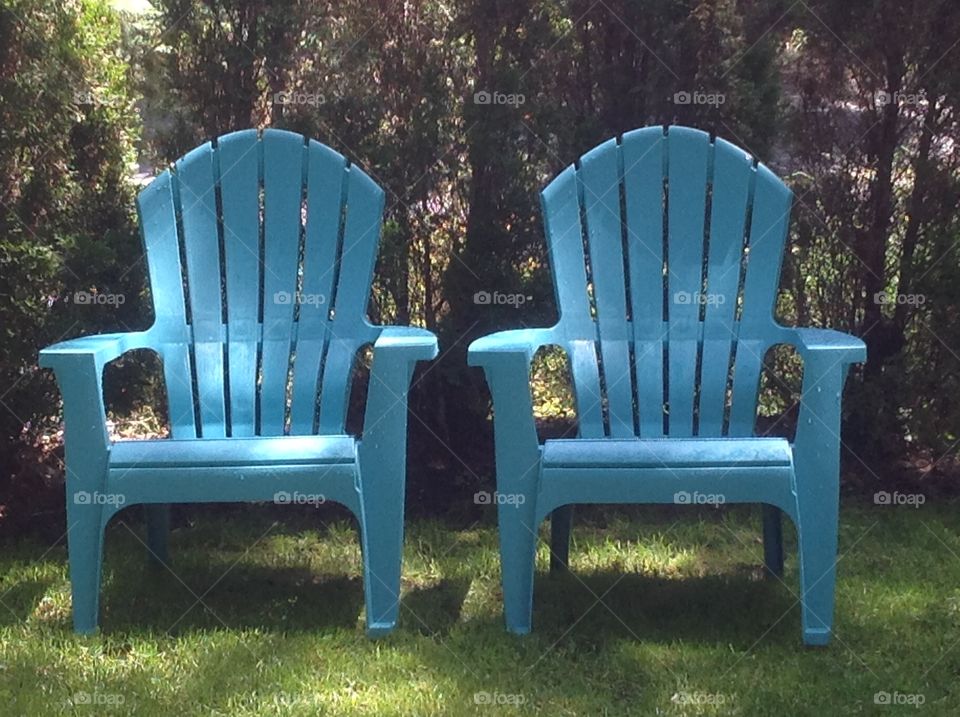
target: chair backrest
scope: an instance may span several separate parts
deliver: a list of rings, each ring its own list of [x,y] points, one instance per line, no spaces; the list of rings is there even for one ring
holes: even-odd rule
[[[353,363],[358,349],[377,335],[366,314],[384,204],[384,192],[366,174],[332,149],[294,133],[268,129],[233,132],[196,148],[155,179],[139,196],[138,205],[156,317],[151,331],[163,359],[172,431],[174,438],[343,433]]]
[[[557,333],[570,358],[581,437],[748,436],[754,432],[758,386],[764,351],[781,335],[773,314],[793,194],[779,179],[740,148],[695,129],[675,126],[643,128],[603,143],[559,174],[542,192],[547,239],[560,314]]]

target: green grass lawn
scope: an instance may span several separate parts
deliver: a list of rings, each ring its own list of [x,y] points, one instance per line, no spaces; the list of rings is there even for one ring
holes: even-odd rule
[[[757,507],[582,512],[575,528],[570,575],[546,575],[547,546],[541,543],[533,634],[514,637],[503,630],[495,528],[489,520],[463,530],[427,521],[408,523],[401,625],[381,641],[365,638],[359,549],[353,524],[337,513],[292,509],[282,524],[275,508],[196,512],[171,537],[171,570],[146,564],[137,509],[120,514],[108,529],[100,634],[86,639],[72,634],[65,548],[33,541],[6,545],[0,551],[0,715],[112,714],[283,715],[354,714],[749,715],[960,714],[960,520],[954,504],[916,507],[843,506],[835,636],[828,649],[802,647],[793,533],[788,527],[787,573],[783,581],[763,578]],[[893,705],[875,704],[877,692],[891,693]]]

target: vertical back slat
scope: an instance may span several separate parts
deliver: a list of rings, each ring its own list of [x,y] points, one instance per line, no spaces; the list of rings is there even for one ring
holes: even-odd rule
[[[366,313],[380,232],[384,205],[384,194],[382,189],[357,167],[351,166],[346,173],[347,190],[342,245],[336,291],[333,298],[333,318],[330,330],[331,335],[323,370],[319,422],[320,433],[338,433],[343,431],[355,353],[363,343],[372,339],[374,335],[369,326]]]
[[[297,281],[301,224],[302,170],[305,150],[303,136],[276,130],[266,130],[263,135],[264,264],[263,269],[263,337],[261,350],[260,435],[283,435],[284,429],[287,397],[286,393],[292,342],[296,339],[293,330],[294,311],[297,300]]]
[[[212,145],[207,143],[194,150],[177,162],[177,183],[179,188],[193,336],[194,364],[199,402],[202,437],[222,437],[226,436],[223,375],[221,278],[220,255],[215,186],[215,157]]]
[[[716,139],[713,168],[710,231],[706,290],[707,300],[704,319],[699,404],[699,436],[722,436],[730,357],[734,339],[734,322],[738,293],[750,183],[753,173],[751,157],[742,150],[722,140]]]
[[[563,334],[569,356],[581,437],[597,437],[604,435],[601,398],[594,343],[598,334],[590,312],[576,172],[575,167],[571,166],[561,172],[541,193],[548,250]]]
[[[173,177],[169,171],[164,171],[138,197],[139,218],[144,245],[148,260],[148,270],[155,317],[155,326],[160,338],[172,438],[195,438],[197,434],[194,412],[194,399],[191,378],[189,333],[186,323],[182,268],[180,258],[175,199],[173,192]]]
[[[664,219],[663,172],[665,140],[662,127],[650,127],[630,132],[623,136],[622,151],[632,324],[633,330],[639,434],[643,437],[663,437],[663,341],[664,337],[663,294],[664,287],[663,264],[663,241]]]
[[[709,134],[684,127],[670,127],[667,137],[669,157],[668,245],[669,353],[668,377],[669,435],[676,437],[692,436],[699,332],[699,303],[702,284],[703,247],[708,165],[710,148]]]
[[[792,197],[790,190],[765,166],[757,165],[742,301],[742,308],[735,359],[729,431],[730,435],[749,435],[753,433],[756,415],[757,398],[763,355],[772,342],[775,333],[774,310],[784,246],[788,228]]]
[[[633,405],[633,392],[627,331],[627,306],[620,208],[620,191],[619,148],[615,140],[609,140],[582,157],[579,172],[590,256],[599,335],[609,419],[609,433],[613,438],[634,436]]]
[[[259,337],[259,300],[258,291],[260,276],[260,218],[259,214],[260,164],[259,140],[255,129],[226,135],[218,141],[226,292],[229,383],[230,429],[232,436],[253,436],[256,430],[257,361]]]
[[[328,342],[327,328],[337,265],[339,235],[346,173],[346,161],[341,155],[314,141],[310,141],[308,153],[306,219],[303,265],[302,288],[304,302],[300,307],[296,361],[294,365],[291,416],[291,434],[308,434],[312,432],[317,412],[319,373]]]
[[[589,340],[573,340],[568,342],[568,353],[570,360],[571,373],[574,378],[577,407],[578,427],[580,438],[602,438],[605,434],[602,413],[602,396],[600,391],[599,364],[595,341]]]

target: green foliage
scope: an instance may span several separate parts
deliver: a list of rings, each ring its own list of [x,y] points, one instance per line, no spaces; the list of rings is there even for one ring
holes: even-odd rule
[[[920,456],[943,469],[960,434],[960,308],[955,289],[960,279],[956,99],[960,94],[960,51],[952,49],[960,23],[957,3],[885,0],[865,4],[822,0],[792,5],[781,0],[627,0],[552,2],[545,0],[417,0],[401,3],[239,0],[159,0],[143,15],[118,14],[103,0],[67,3],[8,0],[0,11],[0,269],[0,381],[7,387],[0,427],[7,438],[53,411],[55,393],[34,367],[37,346],[80,333],[146,326],[149,318],[133,217],[132,164],[161,167],[208,137],[246,126],[288,128],[318,138],[364,167],[387,191],[386,219],[370,311],[374,321],[424,325],[441,335],[442,358],[425,373],[412,397],[411,483],[441,504],[446,498],[436,478],[469,491],[490,473],[489,401],[481,374],[465,366],[466,346],[477,336],[502,328],[550,325],[557,316],[537,193],[560,169],[599,142],[636,127],[660,123],[694,124],[745,147],[785,178],[795,192],[794,220],[776,313],[785,323],[831,326],[863,335],[870,362],[849,381],[844,440],[869,478],[898,475],[900,458]],[[771,353],[760,403],[761,427],[790,430],[802,369],[792,354]],[[570,422],[575,416],[565,361],[550,353],[537,359],[533,390],[540,419]],[[138,389],[142,358],[132,358],[111,369],[108,399],[118,412],[143,400],[163,415],[156,366]],[[63,301],[78,291],[125,295],[124,304],[103,308]],[[477,292],[516,294],[523,304],[478,304]],[[516,98],[510,103],[476,101],[482,91]],[[877,302],[877,294],[924,300]]]
[[[22,432],[52,416],[56,408],[50,379],[35,368],[38,347],[82,333],[142,326],[145,318],[139,302],[143,274],[136,266],[141,250],[133,218],[133,189],[130,182],[139,124],[128,75],[121,20],[105,1],[89,0],[75,4],[14,0],[0,8],[0,323],[0,376],[5,410],[0,412],[1,452],[8,458]],[[88,295],[123,294],[123,305],[76,302],[77,291]]]

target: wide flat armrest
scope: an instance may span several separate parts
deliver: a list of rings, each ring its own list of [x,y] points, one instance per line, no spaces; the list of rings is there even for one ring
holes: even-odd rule
[[[520,353],[524,355],[528,364],[539,348],[554,342],[554,333],[552,329],[538,328],[502,331],[479,338],[472,342],[468,349],[468,364],[472,366],[485,366],[489,360],[498,354],[509,353]]]
[[[828,352],[837,362],[846,363],[860,363],[866,361],[866,345],[860,338],[838,331],[830,329],[812,328],[796,328],[791,330],[795,345],[804,358],[813,353]]]
[[[417,327],[409,327],[390,326],[384,327],[373,346],[375,353],[400,351],[408,361],[430,360],[438,355],[438,344],[436,336],[430,331]]]
[[[96,366],[100,369],[107,363],[117,358],[127,351],[150,346],[146,332],[128,332],[87,336],[59,342],[41,350],[39,354],[39,366],[46,368],[56,369],[77,365],[77,360],[82,361],[83,357],[92,358]]]

